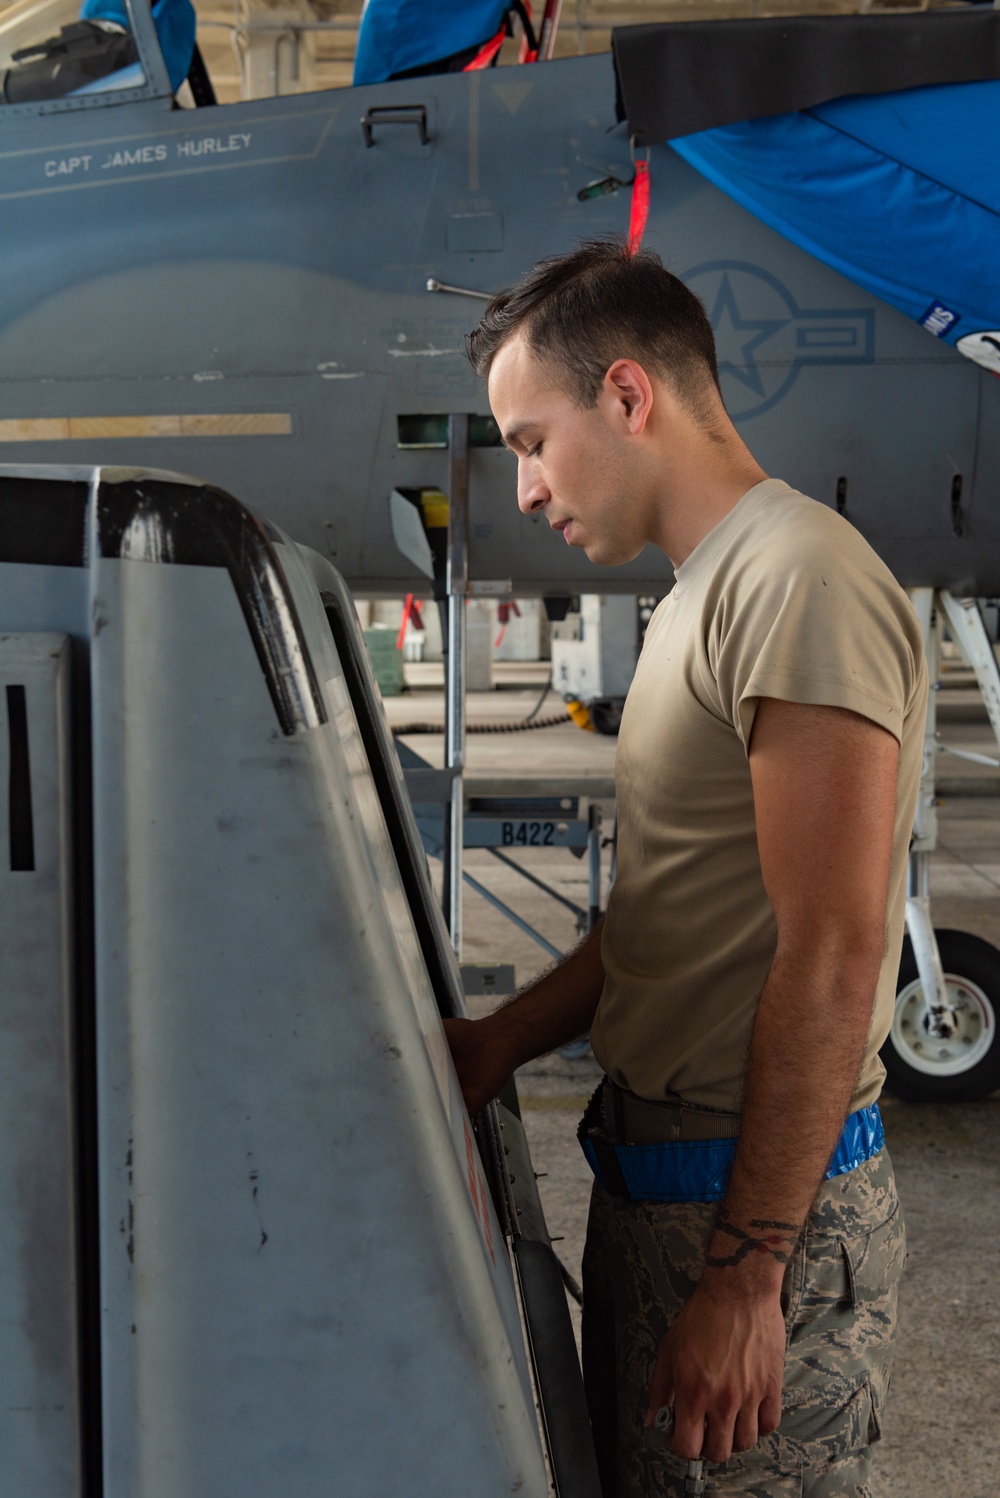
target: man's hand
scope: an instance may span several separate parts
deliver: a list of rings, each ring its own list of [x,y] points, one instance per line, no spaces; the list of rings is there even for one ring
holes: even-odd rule
[[[779,1291],[755,1298],[718,1290],[704,1280],[661,1341],[652,1381],[645,1425],[652,1426],[658,1409],[667,1404],[673,1406],[675,1422],[671,1445],[678,1456],[692,1460],[703,1456],[712,1463],[727,1461],[732,1452],[751,1449],[761,1436],[774,1432],[780,1422],[786,1335]]]
[[[444,1020],[444,1027],[466,1106],[470,1115],[479,1111],[496,1098],[516,1069],[518,1061],[507,1053],[494,1027],[486,1020],[472,1021],[461,1017]]]

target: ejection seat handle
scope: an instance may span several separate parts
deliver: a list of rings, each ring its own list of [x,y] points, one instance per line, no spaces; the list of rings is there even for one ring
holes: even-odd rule
[[[421,146],[431,143],[427,125],[427,107],[422,104],[374,106],[367,110],[361,120],[361,124],[367,148],[375,145],[374,129],[375,125],[402,124],[412,124],[418,127]]]

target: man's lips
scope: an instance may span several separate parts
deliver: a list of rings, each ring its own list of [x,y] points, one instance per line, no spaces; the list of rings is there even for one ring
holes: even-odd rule
[[[556,523],[552,528],[563,535],[564,539],[569,545],[569,530],[573,522],[570,518]]]

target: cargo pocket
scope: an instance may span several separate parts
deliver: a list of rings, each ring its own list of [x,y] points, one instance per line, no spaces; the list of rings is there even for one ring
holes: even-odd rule
[[[780,1430],[766,1440],[774,1443],[776,1459],[788,1463],[794,1454],[806,1468],[818,1469],[868,1448],[881,1432],[880,1411],[877,1415],[871,1377],[866,1374],[853,1388],[840,1379],[833,1383],[827,1382],[793,1407],[784,1409]]]
[[[727,1463],[704,1463],[705,1498],[715,1495],[738,1494],[746,1498],[803,1498],[803,1471],[797,1453],[777,1443],[773,1437],[764,1440],[749,1452],[735,1454]],[[654,1430],[646,1430],[643,1434],[640,1471],[633,1486],[627,1485],[619,1491],[619,1498],[684,1498],[688,1463],[671,1450],[666,1436]]]
[[[884,1414],[890,1381],[891,1369],[891,1362],[887,1361],[872,1368],[869,1378],[869,1391],[871,1398],[868,1442],[869,1446],[881,1439]]]
[[[896,1320],[898,1286],[905,1257],[905,1235],[901,1209],[894,1198],[888,1216],[864,1233],[823,1232],[805,1235],[803,1283],[790,1331],[786,1365],[781,1432],[814,1448],[808,1460],[823,1460],[879,1440],[890,1371]],[[817,1422],[825,1428],[815,1428],[821,1408],[828,1417]]]
[[[847,1273],[851,1318],[849,1345],[856,1367],[865,1369],[871,1400],[869,1443],[879,1440],[890,1377],[897,1319],[898,1289],[906,1258],[905,1227],[902,1211],[897,1204],[890,1217],[867,1234],[840,1240]]]
[[[890,1216],[867,1233],[850,1237],[841,1237],[840,1242],[846,1265],[848,1292],[851,1308],[855,1313],[883,1315],[886,1309],[885,1302],[892,1299],[892,1326],[895,1322],[895,1299],[905,1259],[905,1226],[902,1212],[898,1202]]]

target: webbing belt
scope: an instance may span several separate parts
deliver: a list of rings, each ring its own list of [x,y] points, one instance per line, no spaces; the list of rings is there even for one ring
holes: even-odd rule
[[[631,253],[635,255],[640,249],[648,218],[650,203],[649,163],[647,159],[635,161],[634,167],[635,173],[632,187],[628,241]]]
[[[672,1202],[713,1202],[723,1199],[735,1156],[736,1138],[673,1138],[661,1143],[631,1144],[614,1137],[606,1126],[603,1099],[608,1082],[604,1081],[590,1099],[578,1129],[578,1140],[599,1184],[611,1194],[635,1201]],[[849,1172],[884,1148],[884,1131],[877,1103],[849,1115],[825,1175],[825,1180]]]

